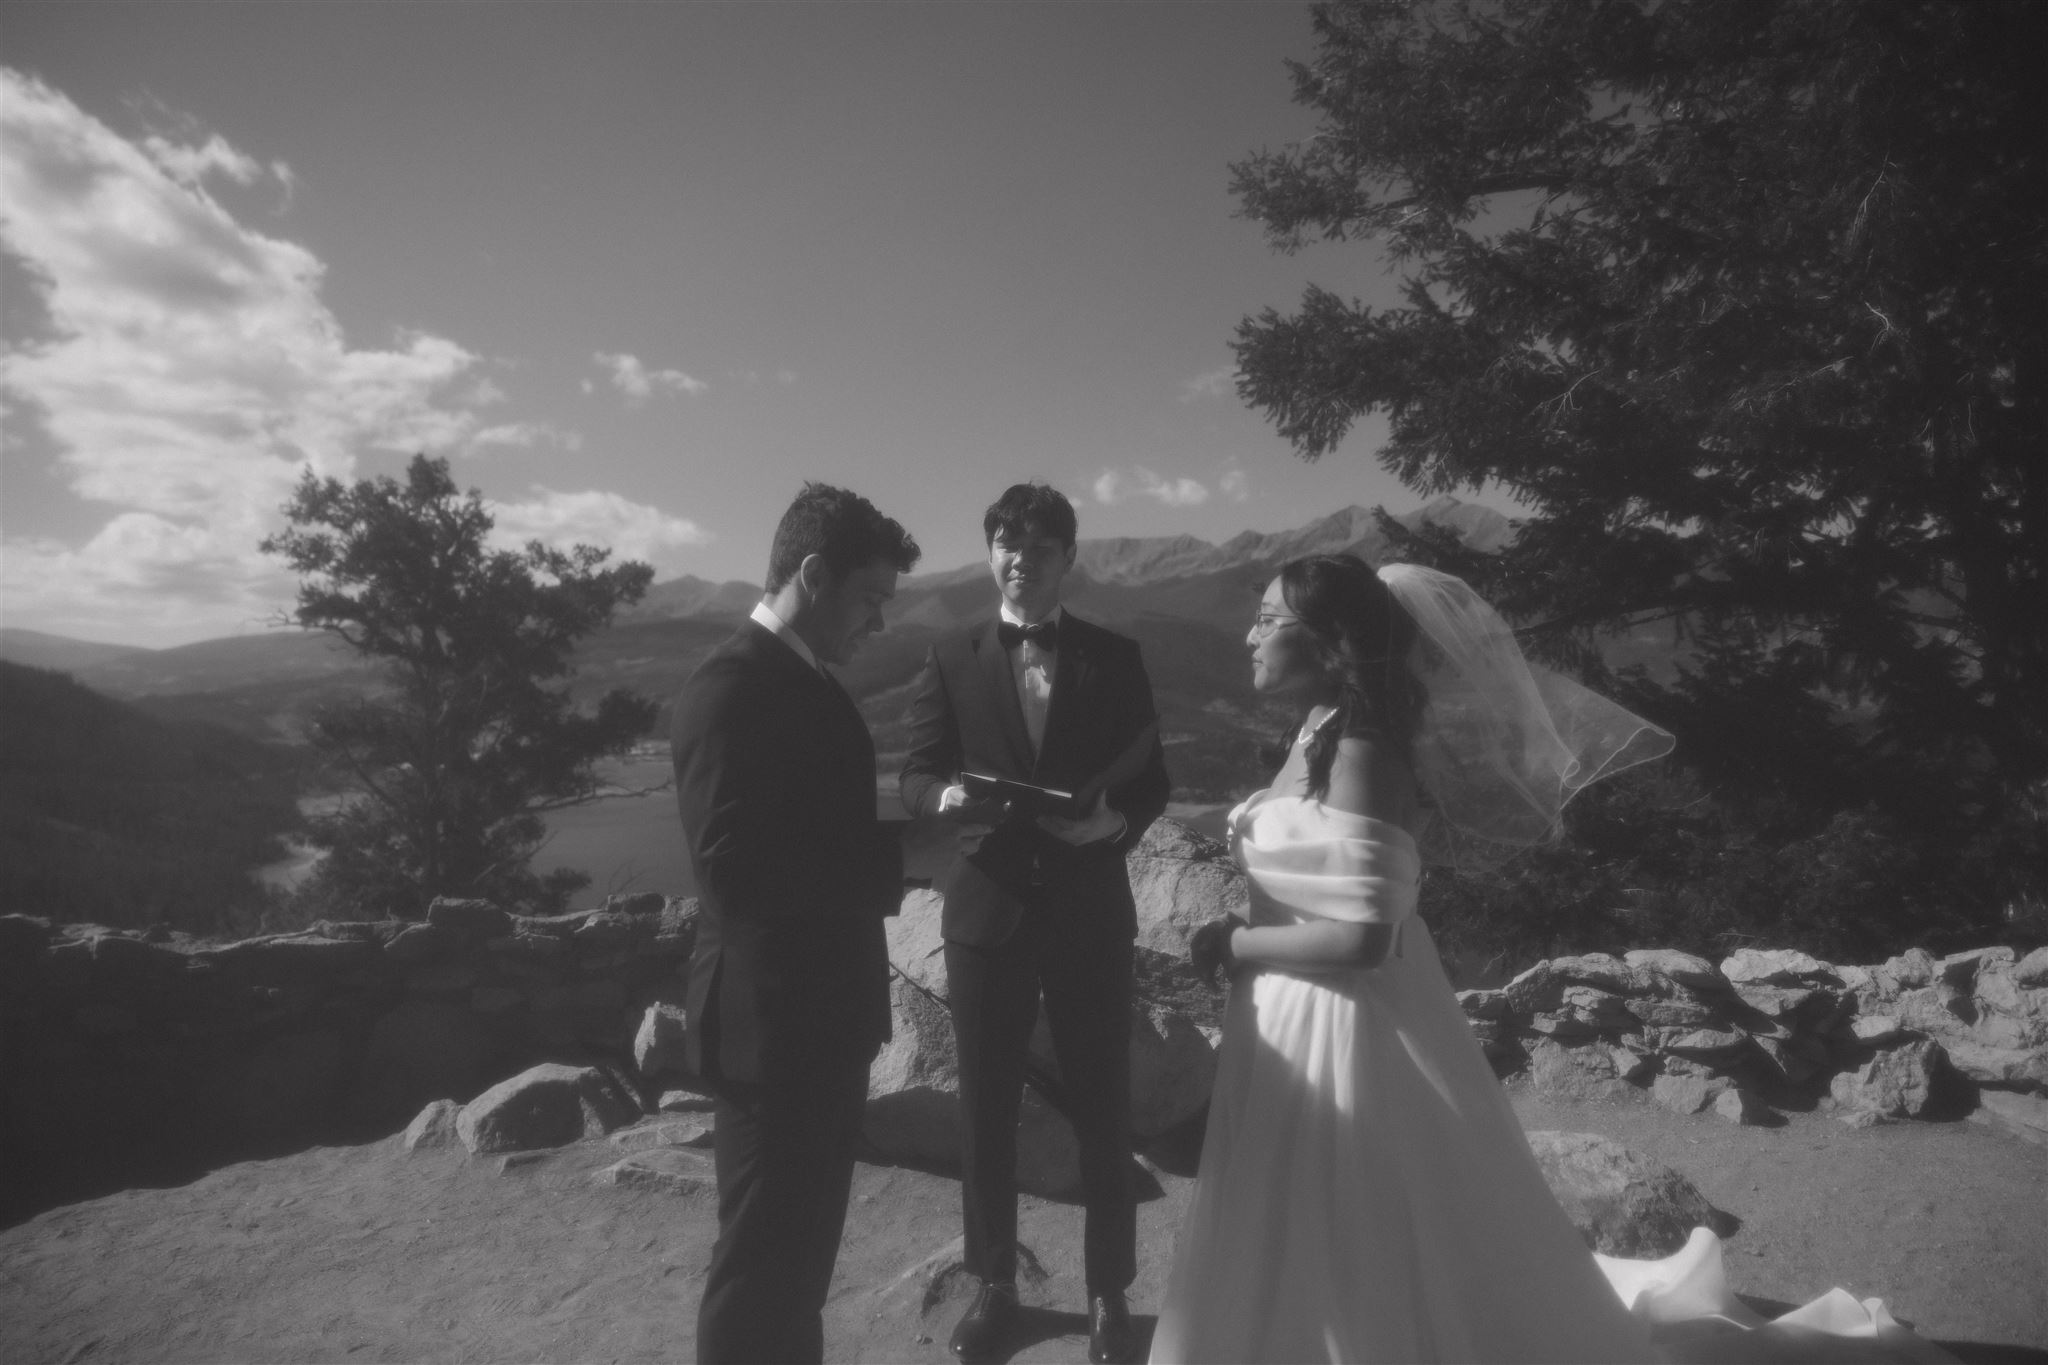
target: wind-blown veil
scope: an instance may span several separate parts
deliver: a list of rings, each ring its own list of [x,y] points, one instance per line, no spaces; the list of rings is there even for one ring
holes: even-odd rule
[[[1413,744],[1417,776],[1439,815],[1424,838],[1424,853],[1432,861],[1463,865],[1493,861],[1513,847],[1534,845],[1555,835],[1565,803],[1591,783],[1671,752],[1675,741],[1668,732],[1561,674],[1528,661],[1501,615],[1460,579],[1419,565],[1399,563],[1382,566],[1377,574],[1418,627],[1419,637],[1408,664],[1427,690],[1427,703]],[[1471,841],[1509,846],[1489,850]]]

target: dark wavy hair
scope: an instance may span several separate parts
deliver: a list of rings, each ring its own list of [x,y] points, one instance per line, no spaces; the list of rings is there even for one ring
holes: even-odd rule
[[[1023,536],[1035,533],[1053,536],[1065,546],[1076,544],[1077,516],[1071,503],[1063,494],[1047,485],[1033,482],[1017,484],[1008,488],[986,510],[984,517],[985,543],[991,544],[998,535]]]
[[[899,573],[909,573],[922,553],[915,541],[897,521],[880,513],[866,498],[847,490],[815,481],[806,482],[780,520],[772,542],[764,588],[772,595],[794,578],[803,560],[813,553],[821,556],[835,579],[842,579],[850,572],[880,560],[892,563]]]
[[[1315,644],[1323,666],[1339,681],[1338,719],[1320,731],[1307,750],[1309,792],[1317,798],[1325,794],[1339,739],[1349,735],[1394,744],[1403,755],[1409,754],[1427,695],[1407,664],[1417,635],[1417,627],[1370,565],[1353,555],[1312,555],[1285,563],[1279,574],[1284,600]]]

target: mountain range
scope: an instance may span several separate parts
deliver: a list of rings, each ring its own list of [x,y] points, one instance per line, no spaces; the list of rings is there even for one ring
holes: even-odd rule
[[[1218,546],[1189,536],[1083,540],[1063,597],[1075,612],[1138,638],[1158,697],[1176,788],[1183,799],[1222,798],[1256,768],[1258,750],[1287,720],[1251,692],[1243,636],[1265,585],[1281,563],[1304,554],[1350,552],[1377,563],[1389,549],[1371,510],[1353,506],[1289,531],[1240,534]],[[376,686],[377,671],[324,633],[288,631],[219,639],[163,650],[138,649],[0,628],[0,659],[69,673],[81,684],[171,718],[212,721],[251,736],[291,742],[302,738],[310,710],[319,703]],[[665,701],[761,595],[759,586],[740,581],[713,582],[686,576],[658,583],[581,648],[573,691],[581,699],[621,686]],[[885,770],[906,743],[903,717],[928,647],[936,635],[988,616],[996,599],[985,565],[975,564],[903,578],[888,623],[840,673],[873,727]],[[1513,523],[1492,509],[1445,496],[1397,519],[1407,527],[1444,526],[1476,549],[1495,551],[1513,537]]]

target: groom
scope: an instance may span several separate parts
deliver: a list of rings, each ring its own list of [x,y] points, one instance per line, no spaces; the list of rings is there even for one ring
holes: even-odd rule
[[[849,491],[809,482],[784,514],[772,542],[764,597],[734,635],[710,654],[675,699],[672,739],[677,799],[703,914],[689,970],[685,1066],[713,1089],[719,1227],[699,1308],[697,1358],[702,1363],[820,1361],[823,1355],[822,1314],[843,1227],[870,1062],[891,1029],[884,917],[896,912],[902,895],[902,851],[877,818],[874,748],[861,715],[824,665],[847,662],[866,636],[883,628],[881,610],[920,552],[901,526]]]
[[[999,1358],[1016,1313],[1016,1130],[1030,1040],[1042,995],[1069,1117],[1079,1140],[1086,1213],[1084,1250],[1092,1362],[1129,1361],[1137,1348],[1123,1294],[1135,1275],[1135,1210],[1129,1176],[1129,1015],[1136,918],[1123,857],[1163,809],[1169,792],[1150,687],[1135,643],[1062,610],[1060,589],[1076,557],[1076,514],[1065,496],[1041,484],[1008,488],[983,518],[990,568],[1002,599],[999,616],[934,645],[912,707],[910,746],[900,788],[911,813],[962,820],[962,851],[944,886],[944,955],[959,1061],[966,1268],[982,1283],[950,1346],[965,1363]],[[1076,792],[1079,814],[1036,814],[969,796],[963,771]]]

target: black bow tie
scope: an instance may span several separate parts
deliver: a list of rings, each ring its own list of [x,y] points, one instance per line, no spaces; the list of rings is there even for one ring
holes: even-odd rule
[[[1049,619],[1030,625],[1019,625],[1006,621],[999,623],[997,632],[999,641],[1005,650],[1014,650],[1024,641],[1030,641],[1038,645],[1042,650],[1052,651],[1058,648],[1058,623],[1056,619]]]

